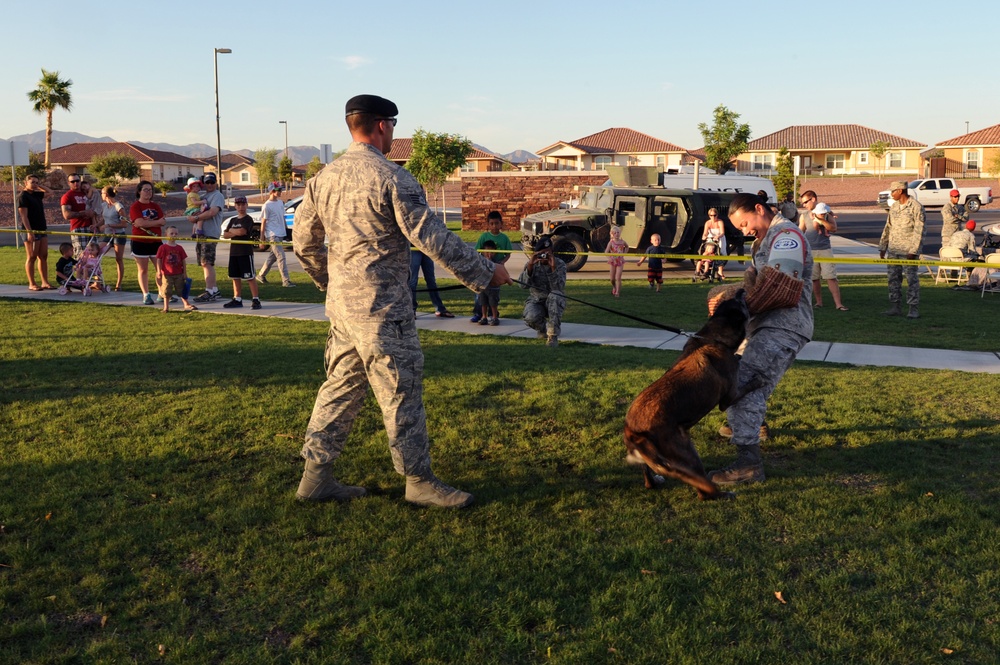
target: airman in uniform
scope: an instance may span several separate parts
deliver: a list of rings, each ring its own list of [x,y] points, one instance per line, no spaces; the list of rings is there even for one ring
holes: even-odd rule
[[[889,209],[886,223],[879,244],[879,258],[916,260],[920,257],[925,223],[924,207],[915,199],[907,195],[907,182],[897,181],[890,185],[891,196],[895,202]],[[918,265],[889,265],[887,269],[890,309],[882,313],[888,316],[901,316],[901,288],[904,271],[907,279],[907,303],[909,307],[907,318],[914,319],[919,318],[918,310],[920,290]]]
[[[956,189],[952,189],[949,194],[950,198],[949,203],[944,205],[941,212],[942,218],[942,228],[941,235],[943,247],[948,245],[949,240],[954,233],[968,221],[968,214],[965,210],[964,206],[959,204],[960,192]]]
[[[405,499],[418,505],[460,508],[472,502],[472,495],[444,484],[432,473],[422,391],[423,357],[418,338],[408,281],[411,244],[455,274],[460,281],[473,290],[512,283],[505,267],[487,261],[448,229],[428,207],[422,188],[409,172],[384,158],[391,146],[398,108],[393,102],[375,95],[359,95],[346,102],[346,119],[353,141],[344,154],[309,181],[293,227],[293,248],[302,265],[319,288],[327,290],[326,312],[331,322],[324,359],[327,378],[319,390],[307,429],[302,453],[306,465],[296,496],[305,501],[348,500],[366,495],[365,488],[341,484],[333,477],[332,464],[339,456],[370,385],[381,408],[395,470],[406,478]]]

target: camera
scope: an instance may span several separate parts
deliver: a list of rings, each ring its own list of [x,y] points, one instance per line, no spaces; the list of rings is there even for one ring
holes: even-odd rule
[[[548,252],[543,252],[537,254],[538,259],[543,260],[547,260],[548,256]]]

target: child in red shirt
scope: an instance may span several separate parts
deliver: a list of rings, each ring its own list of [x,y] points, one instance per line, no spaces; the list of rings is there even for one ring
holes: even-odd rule
[[[189,303],[185,286],[186,278],[186,261],[187,255],[184,249],[176,243],[179,233],[176,226],[168,226],[165,230],[166,243],[160,246],[156,253],[157,280],[163,291],[163,313],[168,312],[172,294],[176,291],[184,304],[184,311],[196,311],[197,307]]]

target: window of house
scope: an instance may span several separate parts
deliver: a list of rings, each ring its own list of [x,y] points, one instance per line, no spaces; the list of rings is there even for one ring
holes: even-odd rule
[[[868,156],[868,152],[858,152],[858,165],[867,165],[869,162]]]
[[[240,179],[241,183],[250,183],[250,176],[249,172],[244,171],[240,173]]]
[[[595,157],[594,164],[595,170],[605,170],[607,167],[612,165],[612,157],[609,155],[600,155]]]
[[[889,152],[886,157],[889,168],[903,168],[903,152]]]
[[[826,169],[844,169],[844,154],[827,154],[826,157]]]
[[[978,170],[979,166],[979,152],[976,150],[967,150],[966,153],[966,168],[969,170]]]
[[[471,161],[467,161],[460,169],[461,172],[475,172],[476,168],[475,163]]]
[[[659,171],[664,171],[666,166],[666,160],[665,156],[660,155],[656,157],[656,165]]]
[[[771,154],[765,154],[763,155],[753,155],[752,160],[752,166],[753,170],[772,170]]]

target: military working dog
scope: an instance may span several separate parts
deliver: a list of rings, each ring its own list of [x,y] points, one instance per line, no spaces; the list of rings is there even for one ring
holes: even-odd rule
[[[694,487],[702,500],[733,498],[733,493],[721,491],[708,477],[689,434],[690,429],[716,406],[724,410],[755,388],[752,380],[749,385],[737,386],[739,361],[736,351],[744,339],[750,314],[746,303],[744,290],[740,288],[732,298],[721,302],[706,324],[686,343],[678,360],[656,381],[639,394],[630,407],[625,419],[624,440],[628,453],[626,461],[642,465],[646,488],[654,488],[660,483],[654,474],[676,478]]]

